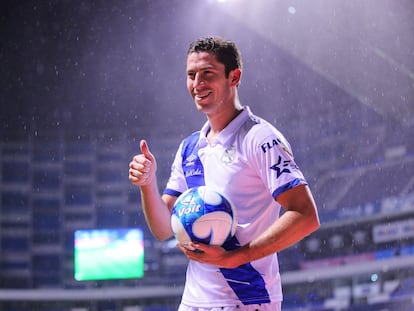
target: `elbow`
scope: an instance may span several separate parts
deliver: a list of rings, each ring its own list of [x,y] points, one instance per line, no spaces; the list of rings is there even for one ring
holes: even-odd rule
[[[304,225],[302,233],[302,238],[304,238],[310,235],[316,231],[320,228],[320,223],[318,217],[311,217],[313,218],[308,218],[306,222],[306,225]]]
[[[317,216],[314,220],[313,224],[313,228],[312,232],[313,232],[319,229],[320,227],[320,221],[318,217]]]
[[[174,235],[172,233],[168,232],[156,232],[151,230],[152,235],[159,241],[162,242],[167,240],[173,237]]]
[[[309,216],[309,234],[310,234],[316,231],[320,228],[320,221],[317,213],[315,209],[315,212],[310,215]]]
[[[302,216],[303,216],[302,220],[305,236],[307,236],[316,231],[320,228],[320,222],[316,207],[315,205],[311,205],[303,211]]]

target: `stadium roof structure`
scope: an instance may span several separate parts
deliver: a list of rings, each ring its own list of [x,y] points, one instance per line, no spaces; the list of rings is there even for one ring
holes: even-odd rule
[[[391,0],[379,1],[372,0],[364,1],[327,1],[321,0],[292,2],[264,0],[249,7],[248,0],[240,0],[221,6],[227,13],[288,53],[294,56],[313,70],[350,94],[362,104],[387,118],[393,118],[405,126],[414,126],[414,38],[412,34],[414,30],[414,3],[409,0],[395,2]]]

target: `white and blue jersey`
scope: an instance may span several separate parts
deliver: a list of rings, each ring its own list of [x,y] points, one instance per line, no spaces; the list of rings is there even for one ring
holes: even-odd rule
[[[269,123],[251,113],[249,107],[245,106],[242,111],[226,128],[221,131],[214,144],[209,144],[206,137],[210,127],[207,121],[201,130],[184,139],[179,148],[172,166],[172,171],[164,193],[177,196],[192,187],[206,185],[225,195],[236,206],[238,217],[238,227],[234,238],[222,246],[227,249],[234,249],[251,241],[278,219],[281,206],[275,200],[279,194],[300,184],[306,184],[304,177],[294,160],[290,146],[282,134]],[[257,304],[282,301],[282,293],[277,253],[232,269],[224,269],[190,260],[187,270],[186,283],[181,303],[191,306],[206,307],[216,307]]]

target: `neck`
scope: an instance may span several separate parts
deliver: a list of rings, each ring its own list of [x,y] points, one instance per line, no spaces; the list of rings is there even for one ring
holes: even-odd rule
[[[211,117],[209,116],[208,118],[210,125],[212,131],[219,132],[225,128],[231,121],[239,115],[242,110],[241,106],[240,108],[233,108],[232,110],[224,111],[221,113]]]
[[[234,119],[241,113],[243,109],[239,102],[237,104],[231,107],[231,109],[226,109],[226,110],[212,116],[212,115],[207,116],[210,125],[210,129],[207,135],[208,140],[211,144],[212,143],[223,129]]]

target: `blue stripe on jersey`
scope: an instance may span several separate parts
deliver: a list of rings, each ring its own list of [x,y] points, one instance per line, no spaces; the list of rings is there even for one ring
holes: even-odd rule
[[[190,136],[183,141],[182,152],[182,167],[188,188],[191,188],[205,185],[204,176],[204,168],[198,155],[198,148],[197,143],[199,139],[200,132],[195,132]]]
[[[167,194],[172,196],[179,197],[182,193],[183,192],[176,191],[172,189],[166,188],[163,192],[163,194]]]
[[[223,268],[219,268],[228,283],[242,303],[245,305],[253,304],[270,303],[270,298],[263,279],[260,273],[254,269],[250,262],[232,269]],[[239,247],[240,244],[235,236],[224,244],[223,247],[227,250],[231,250]]]
[[[283,185],[275,190],[272,194],[273,198],[275,199],[282,193],[297,186],[302,184],[307,185],[307,184],[306,180],[297,178],[288,183]]]

